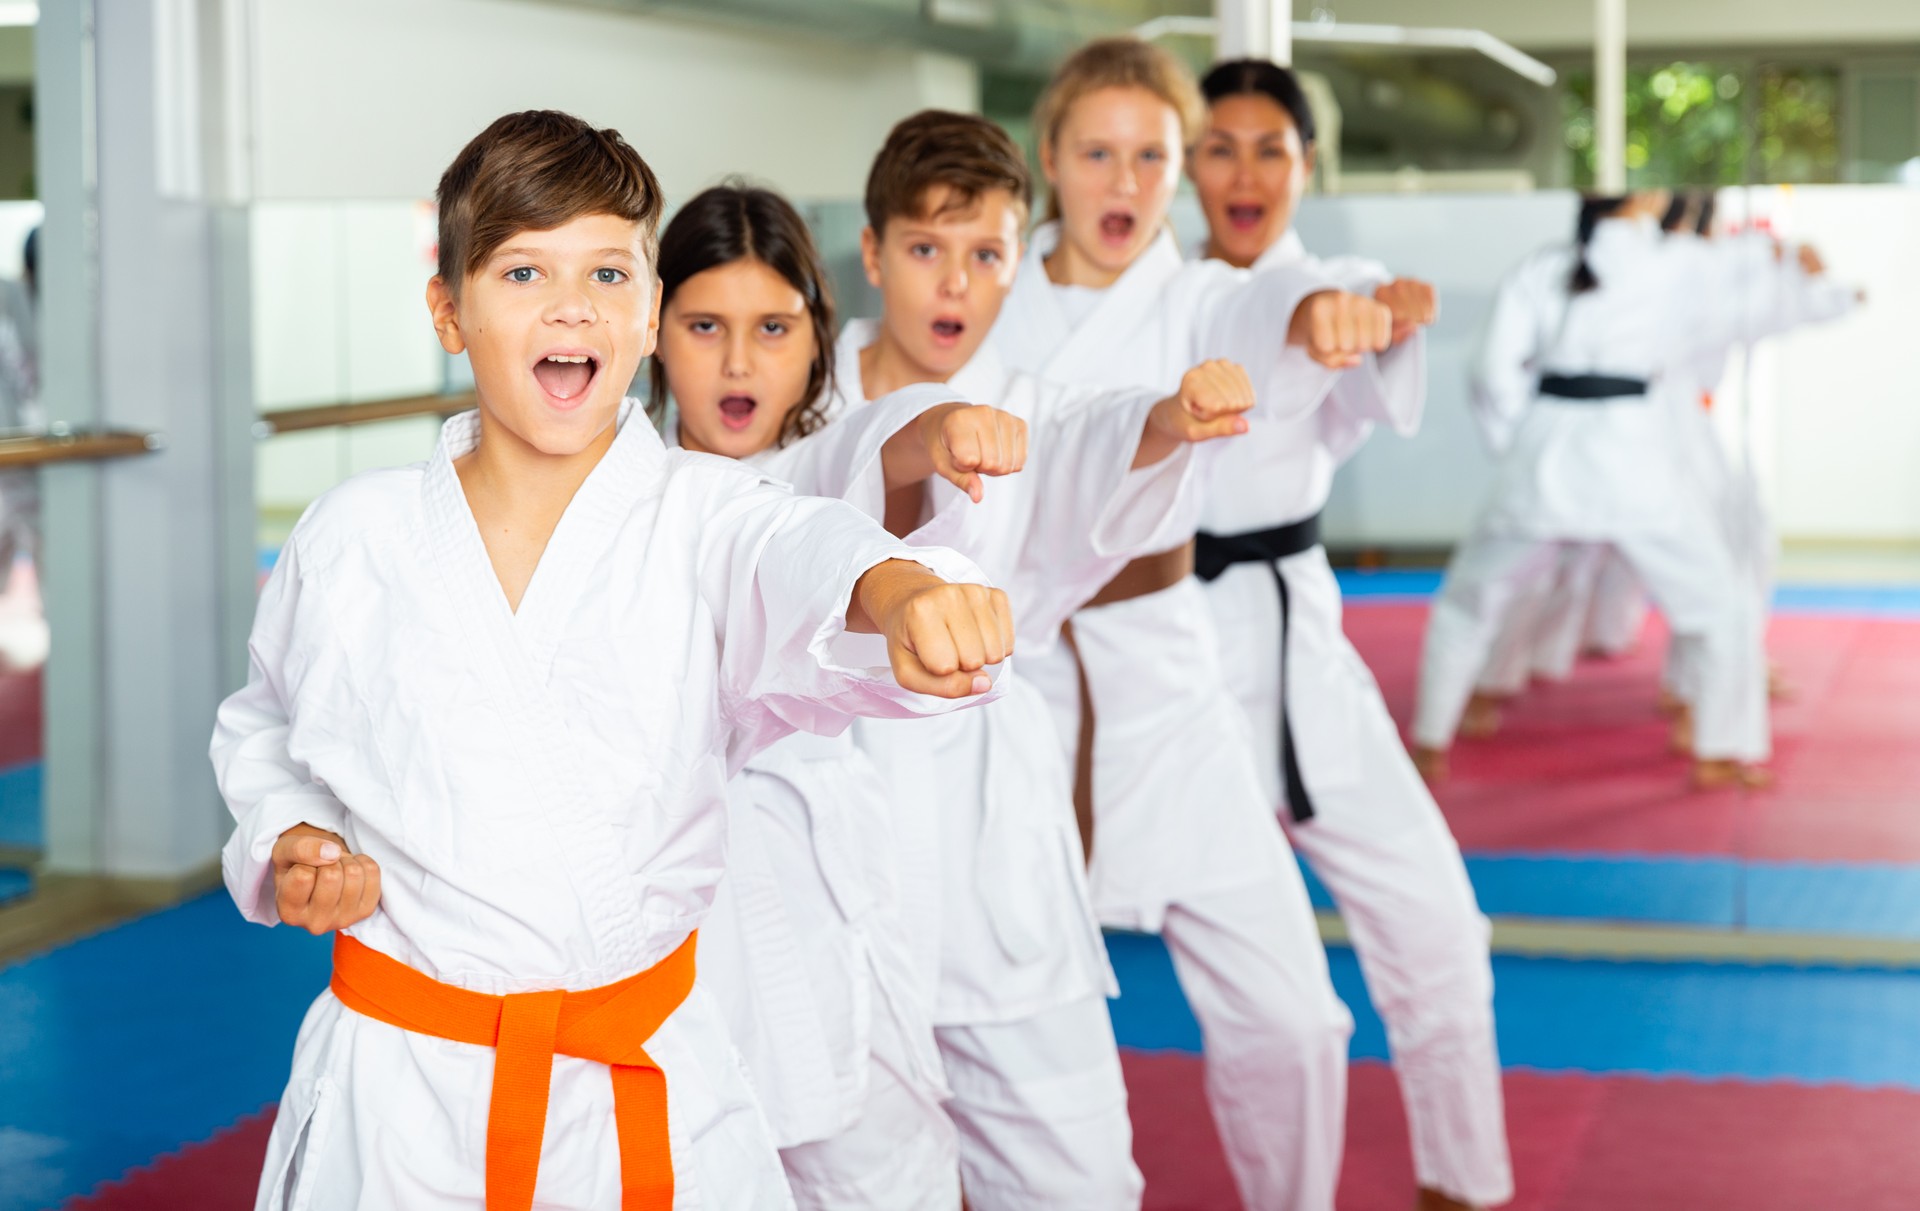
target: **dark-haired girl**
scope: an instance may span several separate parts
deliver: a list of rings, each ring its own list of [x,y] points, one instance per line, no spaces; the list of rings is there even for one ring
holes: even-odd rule
[[[1693,709],[1693,780],[1697,786],[1763,785],[1770,741],[1762,614],[1712,514],[1682,470],[1669,417],[1649,393],[1656,382],[1702,350],[1762,332],[1780,313],[1784,279],[1771,246],[1749,242],[1714,250],[1686,248],[1664,240],[1659,225],[1670,198],[1661,190],[1583,201],[1574,246],[1529,257],[1502,288],[1474,371],[1476,403],[1495,431],[1510,433],[1491,500],[1454,556],[1429,618],[1414,727],[1417,760],[1430,777],[1444,776],[1449,745],[1499,625],[1524,587],[1552,573],[1568,543],[1611,543],[1644,582],[1678,638],[1697,653],[1698,687]]]
[[[701,978],[719,1000],[765,1110],[799,1207],[951,1210],[960,1202],[955,1132],[940,1103],[948,1095],[929,1019],[929,995],[916,973],[931,942],[907,920],[898,843],[925,850],[901,835],[928,823],[902,807],[848,733],[831,738],[801,733],[751,755],[728,787],[732,833],[729,866],[700,939]],[[958,405],[945,387],[911,387],[820,433],[834,380],[833,308],[823,267],[803,220],[785,200],[768,190],[730,184],[701,193],[680,210],[663,234],[659,257],[662,305],[658,352],[651,366],[651,409],[673,445],[751,462],[802,491],[846,497],[880,513],[888,488],[939,473],[977,494],[977,475],[1017,469],[1024,454],[1024,425],[1001,412]],[[947,446],[963,438],[974,452],[959,469]],[[982,642],[955,629],[957,648]]]
[[[1288,836],[1338,902],[1386,1028],[1407,1111],[1422,1208],[1496,1206],[1512,1196],[1499,1063],[1494,1036],[1488,933],[1451,831],[1409,757],[1375,682],[1342,630],[1340,592],[1317,532],[1336,470],[1382,421],[1404,436],[1418,428],[1426,398],[1423,327],[1436,316],[1433,288],[1356,257],[1314,258],[1291,225],[1312,173],[1315,142],[1312,110],[1293,72],[1265,60],[1238,60],[1217,65],[1200,82],[1209,108],[1188,166],[1209,228],[1202,255],[1245,267],[1300,267],[1389,305],[1395,317],[1393,345],[1341,374],[1317,410],[1295,422],[1259,426],[1219,457],[1195,560],[1215,616],[1228,684],[1252,720],[1266,788]]]

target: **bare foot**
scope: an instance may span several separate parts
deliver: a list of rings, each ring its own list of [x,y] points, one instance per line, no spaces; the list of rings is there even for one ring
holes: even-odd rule
[[[1673,717],[1688,709],[1686,701],[1670,689],[1663,686],[1660,692],[1657,709],[1662,716]]]
[[[1483,1211],[1478,1205],[1456,1199],[1437,1190],[1423,1187],[1419,1190],[1416,1205],[1416,1211]]]
[[[1693,768],[1692,783],[1696,790],[1708,790],[1729,787],[1751,790],[1764,789],[1773,786],[1774,778],[1770,771],[1763,767],[1726,759],[1696,760]]]
[[[1673,715],[1669,738],[1670,751],[1677,755],[1690,756],[1694,753],[1695,736],[1693,715],[1690,707],[1683,703]]]
[[[1448,750],[1417,745],[1413,750],[1412,757],[1417,770],[1425,781],[1431,785],[1447,780],[1450,773],[1450,767]]]
[[[1481,739],[1493,736],[1501,727],[1503,697],[1479,692],[1475,692],[1468,702],[1459,725],[1458,734],[1464,738]]]
[[[1776,702],[1791,700],[1796,696],[1797,688],[1778,665],[1770,665],[1768,672],[1768,693],[1769,699]]]

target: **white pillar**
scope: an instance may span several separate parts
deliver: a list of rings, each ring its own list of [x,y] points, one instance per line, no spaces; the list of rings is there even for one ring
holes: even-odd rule
[[[245,211],[209,195],[208,178],[223,175],[219,114],[205,105],[219,59],[197,49],[225,43],[222,18],[237,7],[166,0],[162,3],[51,4],[44,9],[37,84],[42,99],[58,98],[57,127],[41,126],[40,175],[48,210],[45,341],[53,356],[44,389],[50,419],[159,431],[168,441],[160,453],[107,463],[47,469],[46,603],[53,643],[47,674],[47,866],[52,871],[168,879],[206,869],[231,826],[216,794],[206,754],[215,706],[239,676],[239,642],[251,615],[253,504]]]
[[[1626,191],[1626,118],[1625,111],[1626,33],[1625,0],[1595,0],[1595,188],[1602,193],[1620,194]]]
[[[36,179],[45,212],[39,251],[42,399],[49,423],[86,427],[98,422],[98,216],[93,135],[95,123],[94,7],[90,0],[45,5],[35,31]],[[83,462],[51,465],[41,471],[44,522],[41,589],[50,626],[51,649],[43,677],[45,866],[50,870],[87,872],[97,868],[102,790],[100,626],[104,590],[98,574],[100,468]]]
[[[1282,65],[1291,65],[1291,0],[1215,0],[1216,30],[1216,57],[1223,60],[1248,57],[1265,58]]]

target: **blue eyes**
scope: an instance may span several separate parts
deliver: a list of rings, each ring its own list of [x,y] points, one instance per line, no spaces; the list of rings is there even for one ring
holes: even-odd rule
[[[617,285],[629,280],[629,276],[625,271],[610,267],[602,267],[592,271],[591,278],[595,283],[603,285]],[[529,284],[539,279],[540,271],[530,266],[518,266],[507,270],[505,276],[508,281],[520,284]]]

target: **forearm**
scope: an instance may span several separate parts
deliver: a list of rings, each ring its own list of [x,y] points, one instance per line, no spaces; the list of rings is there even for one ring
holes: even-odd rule
[[[893,434],[882,446],[882,462],[885,485],[888,493],[923,482],[937,472],[929,447],[921,434],[921,422],[917,419]]]
[[[881,621],[891,616],[901,603],[918,591],[945,583],[943,579],[921,564],[901,559],[891,559],[870,568],[856,583],[846,616],[846,629],[851,632],[869,634],[883,633]]]

